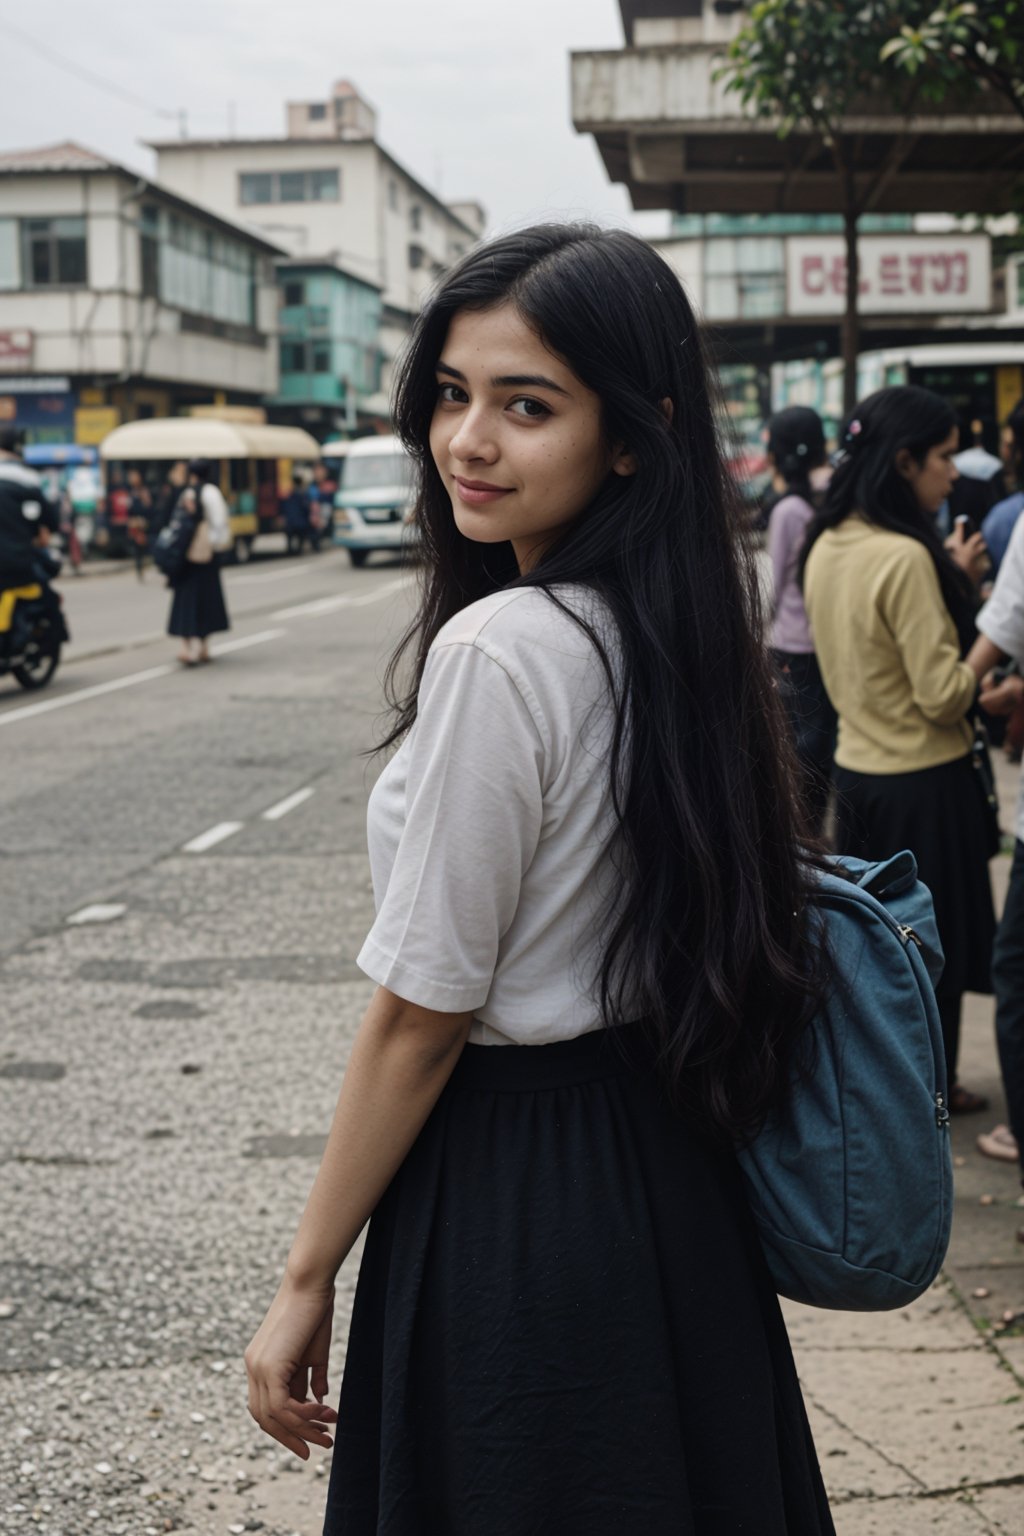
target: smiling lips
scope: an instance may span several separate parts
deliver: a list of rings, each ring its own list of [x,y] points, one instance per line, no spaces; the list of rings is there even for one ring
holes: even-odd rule
[[[458,476],[454,477],[460,499],[469,505],[476,506],[493,502],[510,493],[511,488],[497,486],[486,482],[465,480]]]

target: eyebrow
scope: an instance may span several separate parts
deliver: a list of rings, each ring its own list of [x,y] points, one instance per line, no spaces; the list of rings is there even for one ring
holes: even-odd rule
[[[494,376],[490,381],[492,387],[537,387],[547,389],[567,397],[569,392],[544,375],[520,374]],[[465,374],[440,360],[436,365],[436,372],[446,374],[462,382],[466,382]]]

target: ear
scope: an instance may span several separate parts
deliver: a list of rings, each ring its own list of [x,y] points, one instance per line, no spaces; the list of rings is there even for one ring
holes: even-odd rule
[[[911,480],[918,467],[909,449],[903,448],[898,451],[893,462],[898,474],[905,479]]]
[[[626,451],[623,445],[616,445],[614,449],[610,469],[612,473],[625,477],[633,476],[637,471],[637,462],[634,455]]]
[[[659,403],[662,412],[670,425],[674,419],[674,404],[671,398],[666,395]]]

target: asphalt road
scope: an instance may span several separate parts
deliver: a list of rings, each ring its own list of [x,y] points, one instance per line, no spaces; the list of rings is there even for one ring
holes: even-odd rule
[[[412,575],[392,563],[355,571],[335,552],[299,561],[270,561],[226,573],[232,632],[218,641],[212,666],[185,671],[173,661],[174,643],[161,634],[168,596],[153,574],[141,585],[130,572],[61,582],[74,644],[52,687],[35,695],[0,680],[0,1421],[0,1531],[141,1536],[149,1530],[315,1532],[324,1495],[316,1471],[276,1452],[246,1417],[240,1353],[273,1292],[333,1107],[349,1043],[372,987],[353,967],[371,906],[364,819],[383,658],[408,613]],[[338,1327],[345,1328],[356,1259],[341,1275]]]

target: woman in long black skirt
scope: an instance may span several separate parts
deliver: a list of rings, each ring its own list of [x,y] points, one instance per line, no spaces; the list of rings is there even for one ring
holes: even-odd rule
[[[188,465],[188,489],[182,494],[191,496],[195,506],[196,530],[189,548],[182,575],[176,582],[168,624],[168,633],[181,639],[178,659],[183,665],[193,666],[211,661],[208,642],[209,635],[228,630],[230,626],[220,575],[219,556],[232,545],[228,510],[222,494],[212,477],[212,467],[207,461],[197,460]]]
[[[975,762],[973,713],[981,672],[963,659],[975,637],[976,582],[987,568],[982,538],[958,528],[947,550],[936,531],[935,517],[955,482],[958,433],[954,411],[939,395],[917,387],[894,387],[877,392],[858,406],[846,435],[845,452],[808,534],[803,585],[822,675],[839,717],[836,770],[838,851],[872,861],[910,848],[932,896],[946,963],[936,992],[942,1021],[951,1113],[977,1112],[986,1102],[956,1080],[963,992],[991,992],[990,965],[995,923],[987,861],[997,849],[998,833]]]
[[[456,267],[422,315],[397,394],[397,426],[420,467],[417,513],[426,560],[424,600],[390,671],[397,747],[371,795],[368,833],[378,915],[358,960],[377,987],[353,1046],[329,1140],[277,1294],[246,1354],[250,1412],[267,1432],[303,1459],[337,1433],[324,1530],[332,1536],[740,1536],[815,1536],[833,1531],[778,1303],[752,1227],[732,1147],[782,1099],[822,966],[807,944],[794,774],[767,657],[758,641],[757,585],[722,462],[698,329],[676,277],[647,244],[627,233],[548,225],[481,246]],[[338,1411],[325,1405],[335,1273],[369,1218]],[[403,657],[413,662],[408,692],[396,688]]]

